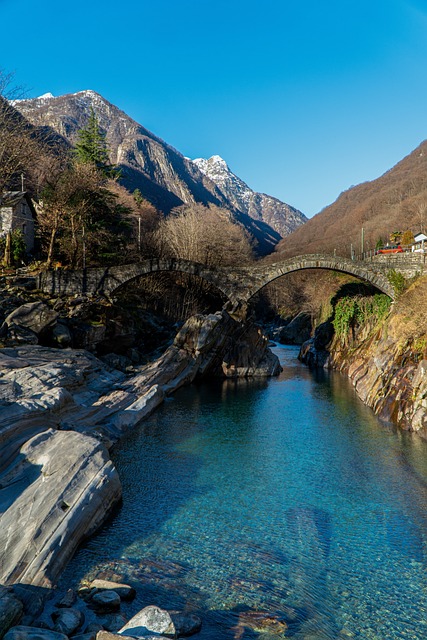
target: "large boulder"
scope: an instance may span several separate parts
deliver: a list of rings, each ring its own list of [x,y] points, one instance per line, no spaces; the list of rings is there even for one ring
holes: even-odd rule
[[[301,312],[296,316],[285,326],[278,331],[277,339],[284,344],[290,344],[301,345],[310,338],[312,327],[311,315]]]
[[[116,611],[120,609],[121,599],[118,593],[112,590],[102,590],[102,591],[95,593],[92,597],[90,602],[92,607],[101,612],[111,612]]]
[[[52,332],[52,338],[53,342],[61,348],[66,348],[70,346],[72,342],[72,336],[69,328],[67,324],[63,322],[57,322],[57,324],[53,327]]]
[[[313,337],[302,344],[298,357],[300,361],[312,368],[324,368],[328,366],[330,356],[329,347],[334,334],[334,328],[331,322],[326,322],[319,325],[316,329]]]
[[[96,640],[134,640],[133,637],[111,632],[104,630],[100,630],[96,636]],[[144,637],[144,640],[169,640],[164,637],[157,634],[153,636],[151,635]]]
[[[37,335],[40,335],[50,327],[54,325],[58,316],[57,312],[51,309],[44,303],[38,300],[37,302],[27,303],[17,308],[6,317],[4,324],[8,327],[15,325],[29,329]]]

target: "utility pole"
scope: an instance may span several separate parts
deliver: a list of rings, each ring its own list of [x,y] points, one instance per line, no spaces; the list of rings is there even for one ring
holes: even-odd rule
[[[24,173],[21,173],[21,191],[23,192],[25,191],[24,186],[25,177],[24,179]]]
[[[364,250],[364,229],[362,226],[361,233],[361,250],[362,258],[363,260]]]
[[[139,216],[138,219],[138,251],[140,254],[141,248],[141,216]]]

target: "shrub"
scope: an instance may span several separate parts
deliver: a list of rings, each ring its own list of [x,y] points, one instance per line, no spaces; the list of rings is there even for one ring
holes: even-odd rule
[[[335,306],[333,324],[336,334],[341,338],[345,337],[350,329],[356,326],[360,326],[373,319],[378,323],[386,316],[390,308],[391,300],[386,294],[375,294],[374,296],[364,297],[346,296],[339,299]]]
[[[401,272],[397,272],[394,268],[387,273],[387,278],[393,287],[396,298],[405,290],[406,286],[406,282],[405,278]]]

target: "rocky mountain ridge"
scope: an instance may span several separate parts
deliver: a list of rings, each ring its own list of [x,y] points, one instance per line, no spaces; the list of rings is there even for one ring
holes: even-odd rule
[[[280,239],[305,221],[305,216],[276,199],[252,192],[244,183],[237,178],[221,188],[215,181],[194,162],[136,122],[125,113],[92,90],[55,97],[47,93],[38,98],[15,101],[14,105],[33,125],[50,127],[72,144],[76,141],[78,131],[87,124],[91,109],[95,110],[101,129],[105,132],[110,154],[110,161],[122,169],[122,183],[131,191],[138,188],[146,199],[167,214],[172,208],[185,204],[201,203],[205,205],[215,205],[230,210],[236,222],[244,226],[257,241],[259,253],[264,254],[271,252]],[[247,198],[242,198],[242,184],[244,192],[254,194]],[[237,191],[233,193],[233,184]]]
[[[283,237],[288,235],[307,221],[307,217],[295,208],[271,196],[253,191],[248,185],[231,171],[224,159],[217,154],[208,159],[198,158],[193,160],[203,174],[212,180],[223,194],[230,200],[237,209],[244,212],[254,219],[261,220],[267,223]]]

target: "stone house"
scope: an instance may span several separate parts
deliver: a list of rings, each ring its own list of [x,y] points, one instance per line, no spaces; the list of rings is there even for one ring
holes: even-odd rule
[[[0,197],[0,237],[5,235],[11,231],[20,230],[23,234],[25,240],[27,252],[32,252],[34,248],[35,236],[36,211],[30,197],[26,191],[12,191],[10,192],[4,192]]]

